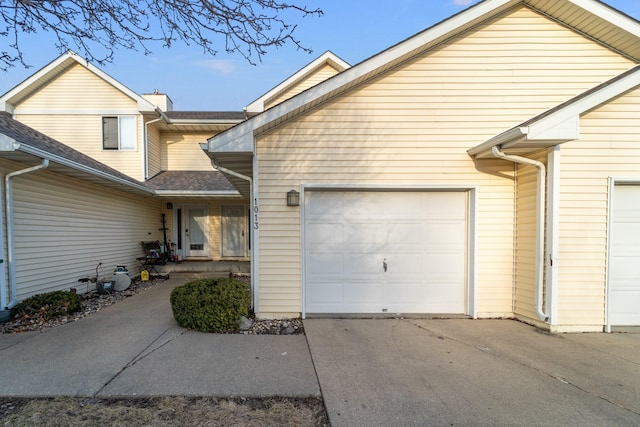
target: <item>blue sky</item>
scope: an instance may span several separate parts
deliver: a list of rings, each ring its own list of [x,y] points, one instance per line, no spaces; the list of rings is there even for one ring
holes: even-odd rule
[[[149,93],[156,89],[171,96],[175,110],[238,111],[323,53],[329,50],[353,65],[474,4],[477,0],[353,0],[336,1],[297,0],[298,3],[323,9],[324,17],[298,18],[293,22],[299,25],[295,33],[305,46],[313,49],[313,54],[308,54],[289,46],[270,51],[256,66],[250,65],[244,58],[220,53],[216,57],[204,56],[199,48],[176,45],[169,49],[151,45],[153,53],[147,57],[141,52],[118,50],[113,63],[100,67],[107,73],[137,93]],[[48,43],[46,34],[39,34],[24,47],[27,62],[34,67],[26,70],[18,65],[4,73],[0,72],[0,95],[9,90],[60,54],[52,42]],[[606,0],[607,4],[635,18],[640,20],[640,0]],[[0,50],[6,41],[1,39]]]

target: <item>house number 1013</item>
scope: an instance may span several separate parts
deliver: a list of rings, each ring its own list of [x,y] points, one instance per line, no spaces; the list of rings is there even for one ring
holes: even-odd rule
[[[259,211],[258,200],[256,199],[254,199],[253,216],[254,214],[253,223],[254,221],[253,228],[255,229],[259,229]]]

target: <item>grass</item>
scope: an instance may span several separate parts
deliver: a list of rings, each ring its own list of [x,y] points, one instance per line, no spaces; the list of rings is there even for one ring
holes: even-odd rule
[[[86,426],[197,426],[226,426],[249,427],[267,426],[316,427],[329,426],[327,415],[321,398],[292,399],[286,398],[237,398],[233,399],[174,397],[124,399],[106,399],[65,397],[52,399],[4,398],[0,399],[0,424],[8,426],[63,426],[67,427]]]

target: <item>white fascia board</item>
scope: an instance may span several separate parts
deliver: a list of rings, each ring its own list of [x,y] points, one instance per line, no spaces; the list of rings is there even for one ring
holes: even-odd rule
[[[544,135],[565,130],[570,137],[572,132],[579,132],[579,117],[586,112],[597,107],[626,92],[640,86],[640,66],[635,71],[631,72],[627,75],[614,81],[609,84],[604,84],[602,88],[586,95],[577,97],[575,102],[568,101],[565,106],[558,109],[558,110],[535,121],[529,125],[529,139],[548,139]]]
[[[599,1],[589,0],[567,0],[571,3],[609,22],[619,28],[640,38],[640,23],[608,5]]]
[[[399,58],[416,50],[436,39],[453,33],[458,29],[469,23],[489,15],[497,9],[506,6],[519,3],[521,0],[485,0],[412,37],[356,65],[306,91],[301,93],[223,133],[217,135],[209,139],[209,151],[221,150],[224,146],[225,151],[248,151],[244,149],[230,150],[227,146],[237,141],[245,147],[250,139],[253,145],[253,138],[246,138],[246,134],[252,134],[258,129],[305,106],[310,103],[318,100],[360,78],[370,74]]]
[[[527,136],[527,141],[544,140],[567,140],[578,139],[580,135],[580,118],[578,114],[567,118],[563,121],[558,123],[551,123],[545,122],[532,124],[529,128]],[[502,147],[507,148],[508,144]]]
[[[249,113],[260,113],[264,111],[264,105],[265,101],[271,98],[311,73],[317,68],[326,63],[333,63],[343,70],[350,68],[349,64],[330,51],[327,51],[278,85],[247,106],[245,110]]]

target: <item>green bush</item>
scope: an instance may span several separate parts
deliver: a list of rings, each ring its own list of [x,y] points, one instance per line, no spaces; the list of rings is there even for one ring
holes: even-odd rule
[[[65,291],[55,291],[53,292],[39,294],[28,298],[14,306],[11,310],[11,317],[22,316],[32,316],[38,314],[46,320],[67,315],[78,311],[82,308],[79,296],[75,292]]]
[[[238,329],[241,316],[249,316],[250,304],[250,293],[249,286],[244,282],[229,278],[220,278],[218,279],[207,279],[197,280],[175,288],[171,293],[170,300],[174,317],[180,326],[190,329],[205,332],[224,332]]]

